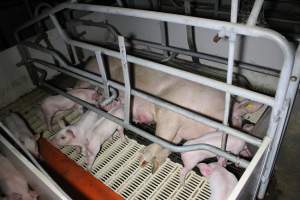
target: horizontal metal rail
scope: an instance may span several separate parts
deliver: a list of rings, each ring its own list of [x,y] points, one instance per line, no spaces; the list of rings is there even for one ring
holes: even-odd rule
[[[64,9],[81,10],[109,14],[127,16],[174,23],[210,29],[230,38],[233,35],[239,36],[240,35],[263,38],[270,40],[278,45],[283,55],[283,62],[275,97],[272,97],[255,92],[222,82],[188,72],[129,55],[123,56],[123,62],[126,58],[128,62],[138,64],[151,69],[165,73],[200,84],[223,91],[228,94],[233,94],[268,105],[272,107],[272,112],[267,134],[274,144],[274,137],[280,137],[280,135],[275,135],[279,123],[285,116],[281,115],[286,97],[293,65],[294,51],[290,46],[288,42],[283,36],[276,32],[268,29],[245,25],[214,20],[174,14],[124,8],[74,3],[63,3],[25,24],[16,31],[16,39],[20,42],[19,32],[25,28],[49,16],[59,34],[66,43],[72,46],[81,48],[95,52],[99,52],[117,58],[122,59],[120,52],[110,50],[105,48],[79,41],[73,40],[67,36],[54,14]],[[187,146],[177,146],[137,128],[129,123],[116,118],[105,112],[44,82],[40,83],[48,88],[53,90],[76,102],[133,131],[145,138],[162,146],[176,152],[188,151],[201,149],[208,150],[236,163],[240,163],[241,166],[247,166],[248,162],[227,153],[218,148],[203,144]],[[107,79],[107,84],[117,89],[145,99],[157,105],[178,113],[229,134],[237,137],[257,146],[261,146],[261,139],[254,137],[210,119],[197,113],[192,112],[177,105],[162,100],[131,88],[128,91],[128,84],[126,84],[127,90],[125,91],[125,86]],[[63,64],[64,71],[81,79],[90,79],[98,84],[103,83],[101,77],[75,68],[60,60]],[[35,59],[29,60],[29,56],[24,53],[23,60],[28,61],[43,63],[50,67],[55,68],[55,65]],[[231,56],[226,63],[231,65],[234,61]],[[232,74],[231,70],[227,74]],[[63,71],[57,68],[58,71]],[[52,53],[43,51],[47,53]]]
[[[233,33],[255,37],[260,37],[272,40],[272,41],[276,42],[282,51],[284,59],[276,95],[276,107],[273,109],[272,118],[276,118],[279,114],[284,102],[285,96],[287,90],[293,62],[293,51],[284,37],[277,32],[267,29],[255,27],[251,27],[239,24],[235,24],[227,22],[223,22],[215,20],[199,18],[188,16],[183,16],[181,15],[164,13],[152,11],[145,11],[133,9],[112,7],[73,3],[63,3],[34,19],[25,24],[17,30],[16,35],[18,39],[18,32],[23,29],[49,16],[51,18],[63,39],[68,43],[76,46],[96,51],[100,49],[96,46],[83,43],[69,39],[64,33],[59,24],[53,15],[57,12],[67,8],[75,10],[81,10],[111,14],[129,16],[147,19],[170,22],[187,25],[211,29],[228,33]],[[128,55],[128,61],[139,64],[136,59],[132,58],[132,61]],[[218,84],[212,84],[212,87],[219,89]],[[223,88],[223,92],[225,90],[230,93],[235,94],[234,92]],[[257,101],[269,105],[271,103],[257,100]],[[241,96],[248,97],[248,95],[236,94]],[[225,86],[229,88],[233,86],[227,85]],[[272,106],[275,100],[272,99]],[[274,128],[269,132],[274,132]],[[117,55],[113,57],[121,57]],[[249,99],[256,100],[251,98]]]
[[[219,56],[207,54],[202,52],[193,52],[182,48],[170,46],[164,46],[158,43],[157,43],[146,41],[135,39],[131,39],[130,42],[135,45],[139,45],[148,46],[152,48],[163,50],[170,51],[177,53],[194,57],[201,59],[227,65],[227,59]],[[279,77],[280,73],[280,70],[272,69],[270,69],[264,66],[249,63],[241,61],[235,61],[235,65],[236,65],[243,69],[260,73],[276,77]]]
[[[188,80],[214,88],[225,92],[229,92],[232,94],[244,97],[252,100],[257,101],[270,106],[273,106],[274,102],[274,98],[269,96],[265,95],[245,89],[229,84],[224,83],[220,81],[215,80],[199,75],[194,74],[186,71],[174,68],[147,60],[136,57],[135,56],[127,55],[127,60],[129,62],[141,65],[151,69],[159,71]],[[93,51],[100,51],[104,54],[117,58],[121,59],[120,53],[118,52],[94,45],[70,39],[64,32],[61,28],[56,19],[52,16],[51,18],[58,28],[60,33],[62,37],[66,42],[75,46],[79,47]]]
[[[199,150],[206,150],[223,157],[233,162],[238,164],[240,166],[245,168],[248,166],[249,162],[246,160],[233,155],[222,150],[221,149],[211,145],[205,144],[198,144],[192,145],[178,146],[166,141],[151,134],[145,131],[130,124],[126,123],[122,120],[112,115],[107,113],[88,103],[63,91],[63,90],[57,88],[45,82],[44,81],[41,85],[62,95],[68,98],[77,103],[82,105],[87,108],[112,121],[124,127],[125,128],[130,130],[145,138],[162,146],[169,149],[174,152],[183,152]]]
[[[190,111],[184,108],[179,107],[174,104],[166,102],[156,97],[151,96],[143,92],[135,90],[136,89],[131,89],[131,94],[137,96],[146,100],[159,106],[164,107],[174,112],[178,112],[178,113],[183,115],[198,122],[206,124],[212,127],[225,132],[231,135],[239,138],[258,147],[261,143],[261,139],[255,137],[246,133],[242,132],[230,127],[226,126],[219,122],[205,117],[200,114]],[[93,78],[94,75],[92,73],[86,72],[87,76],[83,75],[79,76],[76,72],[72,71],[73,66],[68,69],[64,69],[64,67],[58,67],[55,65],[42,60],[36,59],[28,59],[28,62],[32,62],[36,63],[41,64],[51,69],[56,70],[81,80],[87,80],[91,78],[90,83],[95,85],[102,86],[103,81],[98,78],[98,80]],[[108,80],[108,85],[109,85],[121,91],[125,91],[124,85],[121,84],[114,81]]]
[[[130,39],[130,43],[134,45],[140,45],[158,49],[169,52],[169,51],[172,52],[189,56],[194,57],[205,60],[222,64],[227,64],[227,59],[223,57],[209,54],[197,51],[197,52],[182,48],[168,45],[168,46],[153,42],[141,40],[139,39]],[[268,75],[276,77],[279,77],[280,73],[280,70],[276,69],[269,68],[265,66],[260,65],[246,62],[242,61],[235,61],[235,66],[236,64],[239,68]],[[107,30],[115,37],[113,38],[117,38],[119,32],[116,27],[106,22],[98,22],[87,20],[77,19],[73,19],[75,20],[68,21],[67,24],[69,24],[73,26],[89,26],[101,28],[107,28]],[[210,66],[208,66],[214,68],[216,67]]]

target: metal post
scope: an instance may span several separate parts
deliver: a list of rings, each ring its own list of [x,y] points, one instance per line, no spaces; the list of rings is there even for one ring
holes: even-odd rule
[[[282,123],[279,123],[277,132],[279,132],[274,137],[272,145],[273,151],[269,151],[268,160],[266,160],[266,165],[264,171],[264,173],[261,179],[261,184],[259,190],[258,196],[261,200],[264,197],[270,178],[271,173],[273,170],[276,158],[278,153],[278,149],[275,148],[279,146],[280,146],[285,131],[287,126],[288,119],[292,110],[293,104],[295,100],[297,91],[299,86],[300,74],[300,45],[298,44],[297,50],[295,56],[295,60],[293,69],[287,94],[286,110],[282,113],[281,122]]]
[[[264,2],[264,0],[255,0],[255,2],[252,9],[249,17],[247,23],[247,25],[252,26],[256,25],[257,19],[259,15],[261,9]]]
[[[227,78],[227,84],[232,84],[233,69],[234,63],[235,54],[235,50],[236,34],[234,33],[230,33],[229,40],[229,50],[228,59]],[[229,122],[230,112],[231,98],[231,94],[230,92],[226,92],[225,99],[225,107],[223,123],[224,125],[228,126]],[[236,23],[237,22],[238,10],[238,4],[239,0],[232,0],[231,7],[231,21],[232,23]],[[221,146],[223,150],[226,150],[227,141],[228,137],[228,134],[224,133],[222,137],[222,141]]]
[[[217,19],[218,15],[219,8],[220,2],[220,0],[215,0],[214,7],[214,15]]]
[[[195,39],[194,34],[194,27],[192,26],[188,26],[187,24],[186,28],[187,36],[188,45],[191,50],[195,52],[197,51]],[[190,1],[192,0],[185,0],[184,3],[185,10],[185,14],[190,15],[191,15],[191,3]],[[192,57],[194,63],[199,63],[199,59],[196,57]]]
[[[123,36],[118,36],[119,46],[121,58],[122,67],[124,80],[125,86],[125,91],[124,89],[125,94],[124,103],[124,117],[125,123],[130,123],[130,107],[131,89],[130,78],[128,64],[127,59],[126,48],[124,38]]]
[[[168,30],[167,23],[165,22],[160,22],[161,39],[161,41],[162,46],[168,46]],[[169,52],[166,50],[165,49],[164,54],[167,58],[169,56]]]
[[[77,53],[76,49],[73,45],[69,45],[71,46],[71,50],[74,57],[74,64],[79,64],[80,63]]]
[[[108,98],[109,96],[109,88],[107,82],[106,69],[105,69],[103,60],[102,55],[100,51],[96,51],[95,53],[96,57],[99,70],[99,71],[101,75],[104,86],[104,94],[105,98]]]

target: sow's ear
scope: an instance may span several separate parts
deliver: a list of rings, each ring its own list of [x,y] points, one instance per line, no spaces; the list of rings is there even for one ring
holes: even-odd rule
[[[258,111],[263,105],[264,104],[253,101],[248,100],[244,100],[238,104],[238,108],[244,110],[244,112],[248,113],[252,113]]]

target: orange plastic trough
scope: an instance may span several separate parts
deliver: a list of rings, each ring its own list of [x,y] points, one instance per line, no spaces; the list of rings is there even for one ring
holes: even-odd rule
[[[73,187],[87,199],[94,200],[123,200],[124,198],[119,195],[112,190],[81,167],[77,165],[74,161],[69,158],[52,145],[45,139],[41,138],[39,141],[39,147],[40,153],[44,161],[47,165],[65,181],[71,186]]]

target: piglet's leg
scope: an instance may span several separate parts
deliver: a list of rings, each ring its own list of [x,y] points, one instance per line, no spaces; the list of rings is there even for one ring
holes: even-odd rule
[[[125,135],[124,132],[124,128],[121,126],[120,125],[117,129],[117,131],[119,135],[119,137],[120,137],[122,142],[127,142],[128,140]]]
[[[99,152],[101,145],[95,141],[95,142],[90,144],[87,149],[88,153],[87,160],[87,170],[89,171],[91,170],[93,165],[98,152]]]
[[[153,169],[154,167],[153,171],[155,172],[158,168],[160,165],[161,164],[165,162],[168,157],[171,153],[171,151],[167,149],[166,150],[165,148],[161,150],[155,157],[155,162],[153,162]],[[182,138],[178,137],[178,133],[173,140],[172,142],[175,144],[177,144],[182,140],[180,139]]]
[[[158,109],[157,114],[157,119],[156,132],[155,134],[159,137],[168,141],[173,141],[177,133],[178,129],[178,119],[174,113],[167,111],[163,109]],[[151,144],[145,149],[144,154],[141,158],[140,160],[140,164],[141,166],[145,166],[148,162],[152,162],[153,163],[153,167],[152,172],[155,172],[159,167],[161,163],[161,160],[165,160],[167,154],[168,156],[168,151],[166,151],[162,152],[162,155],[159,155],[162,148],[160,145],[156,144]]]
[[[185,184],[186,175],[189,174],[187,173],[191,171],[191,169],[185,167],[183,168],[182,169],[180,173],[180,177],[178,178],[180,178],[180,182],[181,186],[184,186]]]

